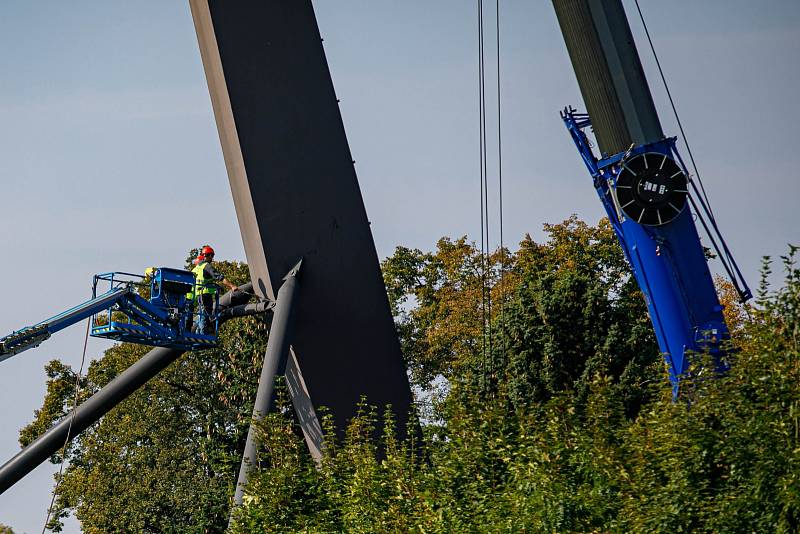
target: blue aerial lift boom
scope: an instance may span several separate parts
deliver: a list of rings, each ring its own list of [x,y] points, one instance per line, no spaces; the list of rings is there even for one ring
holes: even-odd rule
[[[0,362],[25,350],[38,346],[53,334],[78,322],[91,317],[91,336],[152,346],[178,349],[186,351],[216,347],[217,339],[216,334],[196,333],[191,330],[196,314],[204,313],[204,309],[193,310],[193,296],[195,289],[195,278],[192,272],[183,270],[163,267],[153,270],[149,277],[121,272],[102,273],[94,276],[91,299],[41,322],[14,332],[0,339]],[[149,289],[149,299],[140,295],[141,289]]]
[[[95,281],[105,280],[112,286],[110,290],[77,307],[32,327],[2,338],[9,357],[12,347],[17,353],[41,342],[49,335],[93,314],[97,319],[92,322],[94,336],[123,339],[155,347],[85,401],[0,467],[0,494],[60,449],[68,441],[96,422],[111,409],[177,359],[190,347],[197,349],[208,348],[217,342],[213,335],[191,334],[181,319],[192,319],[191,300],[186,292],[189,272],[164,268],[154,272],[149,284],[151,294],[149,300],[132,297],[138,288],[147,287],[138,276],[121,273],[110,273],[96,276]],[[219,310],[212,318],[217,326],[232,318],[265,313],[274,308],[275,302],[264,300],[251,303],[252,284],[248,283],[220,297],[218,303]],[[128,313],[139,314],[136,320],[122,320]],[[143,322],[156,327],[151,330],[145,329]],[[161,318],[143,320],[151,315]],[[124,331],[129,326],[133,326],[132,332]]]

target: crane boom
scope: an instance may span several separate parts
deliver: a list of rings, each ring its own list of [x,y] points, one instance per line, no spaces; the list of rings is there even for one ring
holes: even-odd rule
[[[689,353],[706,351],[717,357],[718,370],[727,368],[722,358],[729,333],[693,217],[703,217],[698,209],[693,215],[686,205],[704,204],[690,195],[692,180],[676,148],[676,138],[664,136],[621,0],[552,0],[588,113],[578,113],[571,107],[565,108],[561,116],[594,182],[595,187],[646,301],[659,346],[667,364],[674,395],[678,394],[680,381],[689,370]],[[735,266],[719,233],[711,235],[712,243],[721,242],[729,261]],[[596,156],[587,135],[591,126],[600,154]],[[751,296],[745,282],[741,280],[740,296],[745,299]]]

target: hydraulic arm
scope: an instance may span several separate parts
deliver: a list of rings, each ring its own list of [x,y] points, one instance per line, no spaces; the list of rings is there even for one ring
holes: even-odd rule
[[[91,336],[154,346],[188,350],[198,350],[216,346],[217,335],[193,332],[193,327],[195,316],[205,311],[193,309],[194,275],[187,271],[162,267],[154,270],[152,276],[147,278],[129,273],[106,273],[94,276],[93,295],[91,299],[68,310],[36,324],[14,332],[0,339],[0,361],[39,345],[53,334],[87,318],[92,317]],[[265,311],[265,306],[259,303],[251,306],[260,308],[257,313]],[[149,292],[149,298],[142,297],[139,292]],[[108,287],[106,291],[97,291],[104,286]],[[228,316],[235,312],[229,309]],[[210,317],[213,323],[217,317]]]
[[[122,287],[110,291],[41,322],[14,332],[0,339],[0,361],[5,360],[25,350],[36,347],[55,333],[95,314],[110,308],[125,298],[133,289],[126,287]]]

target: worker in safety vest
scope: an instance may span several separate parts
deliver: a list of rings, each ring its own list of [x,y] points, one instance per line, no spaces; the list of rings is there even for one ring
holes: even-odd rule
[[[206,245],[201,249],[197,264],[192,270],[195,277],[194,295],[195,301],[195,307],[198,317],[195,332],[207,334],[213,333],[213,325],[210,319],[214,311],[215,297],[219,283],[231,290],[235,290],[236,286],[230,282],[220,273],[213,268],[214,251],[211,246]]]

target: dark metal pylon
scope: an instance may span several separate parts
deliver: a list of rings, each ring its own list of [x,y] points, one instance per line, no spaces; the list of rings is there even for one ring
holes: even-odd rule
[[[238,506],[242,504],[245,486],[247,485],[251,467],[255,465],[257,460],[256,454],[258,441],[258,431],[253,423],[262,421],[269,412],[273,398],[274,385],[276,377],[285,375],[286,362],[291,343],[293,315],[298,274],[301,266],[302,259],[287,274],[278,292],[274,312],[254,406],[251,424],[249,428],[245,447],[238,477],[234,498],[234,505]]]

